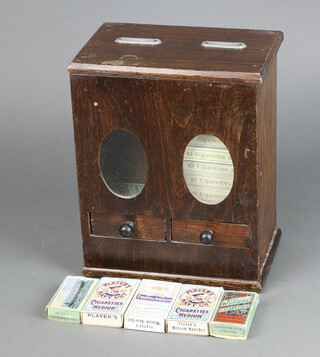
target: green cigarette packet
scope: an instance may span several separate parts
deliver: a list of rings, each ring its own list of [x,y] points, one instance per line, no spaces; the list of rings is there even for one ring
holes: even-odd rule
[[[67,276],[62,283],[46,307],[46,317],[51,320],[75,323],[81,323],[81,311],[98,283],[100,279],[95,279],[78,276]]]
[[[251,292],[236,291],[226,290],[223,294],[217,309],[212,318],[209,324],[210,328],[210,335],[221,338],[241,340],[246,340],[248,336],[255,313],[257,307],[259,303],[259,296],[257,293]]]

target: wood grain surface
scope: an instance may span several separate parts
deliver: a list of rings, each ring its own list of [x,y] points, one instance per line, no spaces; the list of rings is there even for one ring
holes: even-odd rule
[[[283,39],[283,34],[279,31],[248,30],[175,26],[110,23],[104,23],[74,59],[68,68],[71,73],[92,74],[123,76],[127,77],[193,79],[200,81],[205,80],[232,82],[261,83],[263,78]],[[161,39],[161,44],[155,46],[124,44],[119,44],[114,41],[120,37],[152,38]],[[245,49],[205,48],[201,46],[202,42],[206,41],[241,42],[247,44]]]
[[[81,221],[83,240],[85,274],[94,275],[132,272],[132,276],[142,277],[155,276],[163,279],[210,283],[243,288],[261,289],[265,280],[281,234],[276,225],[276,60],[275,55],[282,39],[282,33],[236,30],[150,27],[142,25],[108,25],[102,26],[76,58],[70,68],[71,85]],[[185,149],[191,139],[200,134],[211,134],[223,141],[230,153],[234,167],[234,182],[228,197],[217,205],[207,205],[196,200],[187,189],[183,174],[183,157]],[[106,185],[99,166],[99,153],[101,144],[106,135],[116,129],[128,130],[138,138],[144,148],[147,160],[147,178],[142,193],[131,199],[123,199],[112,193]],[[116,75],[107,76],[109,69],[100,76],[93,68],[104,58],[119,58],[113,39],[125,35],[153,37],[167,38],[163,51],[139,48],[135,55],[143,57],[144,65],[170,70],[170,77],[162,79],[152,70],[145,76],[127,77],[124,64]],[[224,50],[217,56],[195,51],[194,46],[200,39],[240,41],[240,37],[248,43],[248,52],[238,58]],[[186,58],[180,64],[183,71],[194,70],[198,72],[220,70],[234,73],[237,83],[227,80],[209,81],[205,75],[198,80],[187,80],[183,74],[179,80],[175,68],[179,62],[176,58]],[[129,238],[121,237],[118,231],[121,224],[128,220],[135,224],[135,233]],[[216,232],[213,243],[206,245],[199,243],[199,234],[207,227]],[[252,81],[253,67],[264,81]],[[248,77],[245,81],[239,80],[238,71]],[[178,36],[183,44],[177,44]],[[79,64],[78,70],[73,64]]]
[[[141,216],[123,215],[110,215],[94,213],[90,213],[91,223],[91,235],[110,237],[122,238],[119,232],[120,226],[126,222],[131,222],[133,227],[133,232],[131,236],[125,239],[139,239],[162,240],[166,240],[166,222],[162,219],[150,217]]]
[[[249,227],[246,225],[223,223],[217,223],[205,221],[179,220],[173,220],[172,225],[172,240],[179,242],[183,242],[197,244],[202,244],[199,239],[200,234],[204,231],[210,229],[213,233],[213,240],[211,245],[232,247],[237,248],[249,248],[250,242],[250,236]]]

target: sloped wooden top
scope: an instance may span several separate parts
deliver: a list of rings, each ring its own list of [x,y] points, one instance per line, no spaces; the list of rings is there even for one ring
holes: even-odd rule
[[[104,23],[72,61],[68,68],[71,74],[96,74],[108,76],[120,76],[140,78],[158,78],[232,82],[261,83],[283,39],[283,33],[278,31],[231,29],[149,25],[136,24]],[[202,46],[203,41],[214,41],[244,43],[246,47],[241,49],[219,48],[207,48]],[[116,40],[122,37],[157,39],[162,43],[154,45],[117,43]]]

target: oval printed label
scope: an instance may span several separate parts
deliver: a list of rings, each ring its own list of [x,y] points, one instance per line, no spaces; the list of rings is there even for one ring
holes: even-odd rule
[[[123,298],[131,293],[132,289],[131,285],[123,281],[114,281],[112,282],[106,283],[100,286],[97,291],[99,295],[103,298],[110,299],[119,299]]]
[[[195,288],[196,289],[191,289],[187,290],[181,295],[180,300],[180,301],[183,305],[195,307],[202,307],[207,306],[212,304],[216,297],[215,293],[207,289],[203,289]]]

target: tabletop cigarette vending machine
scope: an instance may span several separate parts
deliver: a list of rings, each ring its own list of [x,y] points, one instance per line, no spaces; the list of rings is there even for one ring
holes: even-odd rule
[[[262,289],[281,235],[276,220],[276,56],[284,35],[278,31],[249,30],[104,23],[82,49],[69,66],[71,86],[84,260],[83,273],[88,276],[111,276],[161,279],[258,291]]]

